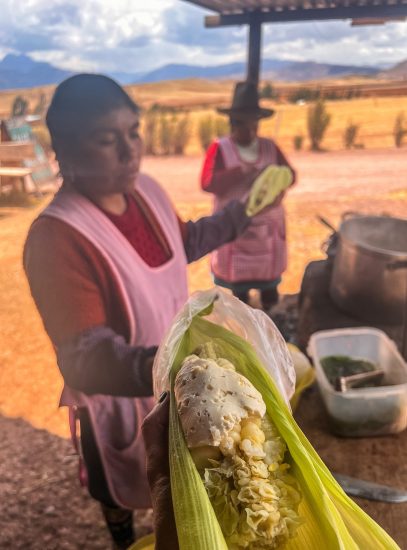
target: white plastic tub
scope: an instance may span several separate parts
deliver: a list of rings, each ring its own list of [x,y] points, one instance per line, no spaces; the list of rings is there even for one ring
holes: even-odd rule
[[[400,432],[407,427],[407,366],[397,349],[395,343],[381,330],[363,327],[320,331],[315,333],[311,336],[308,346],[308,354],[312,358],[316,371],[316,377],[325,406],[329,415],[331,427],[336,434],[349,437],[372,436],[388,434]],[[383,385],[378,387],[354,389],[343,392],[335,391],[334,387],[330,384],[323,370],[320,362],[322,358],[333,355],[342,355],[370,361],[385,371]]]

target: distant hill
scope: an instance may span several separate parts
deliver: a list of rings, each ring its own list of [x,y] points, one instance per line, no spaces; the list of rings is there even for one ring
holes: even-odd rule
[[[327,64],[305,61],[286,61],[275,59],[263,59],[261,71],[262,77],[280,81],[302,81],[350,75],[374,76],[379,72],[380,68]],[[38,62],[27,56],[21,55],[7,54],[0,63],[0,89],[30,88],[50,84],[56,84],[75,72],[63,70],[44,62]],[[241,62],[211,66],[203,66],[183,64],[169,64],[149,72],[141,73],[109,73],[122,84],[133,84],[192,78],[217,79],[226,78],[244,79],[246,64]]]
[[[24,55],[7,54],[0,63],[0,89],[28,88],[58,83],[69,76],[72,72],[59,69],[48,63],[42,62],[37,62],[29,57]]]
[[[262,62],[261,71],[262,77],[282,81],[290,81],[313,80],[313,79],[353,74],[364,75],[374,75],[378,72],[379,68],[322,64],[314,62],[286,61],[274,59],[264,59]],[[136,80],[125,82],[132,83],[153,82],[169,80],[192,78],[217,79],[220,78],[244,78],[246,68],[246,64],[242,62],[232,63],[214,66],[202,66],[182,64],[169,64],[142,75]]]
[[[378,77],[382,78],[398,80],[407,80],[407,58],[393,67],[384,71],[381,71],[378,75]]]

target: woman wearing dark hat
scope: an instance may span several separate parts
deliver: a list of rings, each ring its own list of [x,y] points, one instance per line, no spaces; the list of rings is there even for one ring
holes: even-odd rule
[[[259,107],[257,86],[249,82],[241,82],[236,84],[231,108],[217,109],[220,113],[228,115],[231,129],[230,136],[217,139],[208,149],[204,163],[201,178],[202,189],[214,194],[214,212],[220,211],[230,199],[245,199],[255,179],[269,165],[287,166],[292,170],[295,181],[295,173],[277,145],[272,140],[257,136],[259,120],[274,115],[274,110]],[[252,223],[240,237],[232,243],[224,245],[212,254],[211,265],[215,283],[232,290],[234,295],[247,303],[249,289],[259,289],[263,308],[267,310],[278,301],[277,287],[287,264],[284,209],[282,203],[284,192],[277,197],[273,204],[254,219]]]

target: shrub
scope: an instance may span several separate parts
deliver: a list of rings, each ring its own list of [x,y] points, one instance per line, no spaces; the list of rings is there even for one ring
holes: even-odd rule
[[[185,148],[188,143],[190,136],[191,131],[191,127],[189,118],[187,114],[182,116],[182,117],[175,121],[174,129],[173,142],[173,153],[177,155],[183,155]]]
[[[275,97],[275,93],[274,89],[271,84],[272,83],[266,83],[261,89],[259,93],[259,97],[262,98],[268,99],[272,99]]]
[[[167,114],[162,113],[160,117],[159,134],[159,140],[160,150],[161,154],[165,155],[169,155],[171,152],[173,142],[174,128],[174,120],[168,118]]]
[[[346,149],[350,149],[356,145],[355,143],[356,139],[359,129],[359,125],[354,124],[350,121],[345,129],[343,138],[344,142],[344,145]]]
[[[404,126],[404,112],[400,112],[397,116],[395,122],[393,130],[393,134],[396,147],[401,147],[403,143],[404,136],[407,135],[407,127]]]
[[[220,116],[215,118],[214,125],[214,133],[216,137],[221,137],[225,136],[229,134],[229,123],[227,118],[225,117]]]
[[[157,152],[158,138],[158,126],[159,110],[154,106],[148,109],[144,117],[143,137],[144,143],[144,148],[145,154],[150,155],[156,155],[158,151]]]
[[[215,132],[215,127],[213,117],[209,115],[201,119],[199,123],[198,132],[200,141],[202,148],[206,151],[210,144],[213,140]]]
[[[293,139],[293,141],[294,149],[298,151],[302,149],[304,136],[302,135],[295,135]]]
[[[331,119],[331,115],[327,113],[324,101],[320,99],[315,104],[310,106],[308,110],[308,116],[307,120],[308,126],[308,132],[311,144],[311,150],[316,151],[320,151],[320,145]]]

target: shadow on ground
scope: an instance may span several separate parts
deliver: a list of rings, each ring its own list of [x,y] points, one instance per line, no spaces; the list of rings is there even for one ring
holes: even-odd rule
[[[22,419],[11,419],[0,415],[0,430],[2,442],[0,448],[0,548],[40,550],[105,550],[112,547],[98,506],[79,485],[77,477],[77,458],[74,454],[70,441],[53,435],[46,431],[36,429]],[[138,513],[136,520],[136,528],[142,536],[152,524],[150,511]]]

